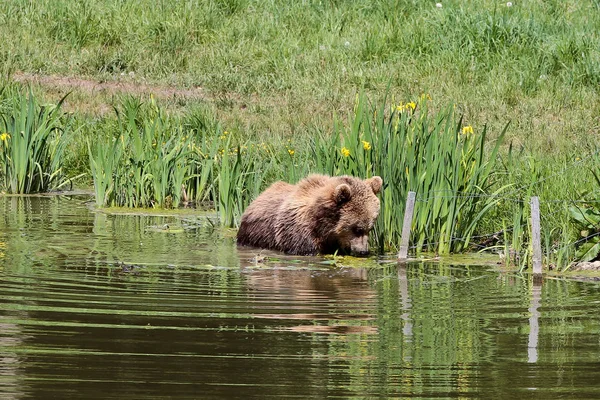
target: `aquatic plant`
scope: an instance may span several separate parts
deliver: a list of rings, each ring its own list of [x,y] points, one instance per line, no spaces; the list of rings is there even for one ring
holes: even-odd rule
[[[374,231],[375,241],[381,250],[395,248],[400,241],[405,202],[408,191],[415,191],[418,196],[412,230],[412,242],[417,251],[426,250],[444,254],[463,251],[467,248],[478,223],[488,210],[498,202],[498,196],[507,186],[500,186],[493,192],[489,191],[493,182],[493,166],[506,129],[499,135],[491,151],[485,151],[487,131],[485,127],[475,132],[473,127],[463,125],[463,121],[452,106],[435,113],[428,111],[428,96],[422,96],[419,101],[388,107],[385,100],[378,106],[371,105],[366,96],[362,95],[358,97],[348,129],[341,123],[336,123],[336,131],[332,138],[319,137],[313,143],[317,164],[316,168],[332,174],[348,174],[366,178],[375,175],[384,176],[384,188],[381,195],[381,212]]]
[[[110,205],[133,207],[170,207],[179,205],[184,185],[192,177],[193,151],[193,138],[189,132],[184,132],[181,125],[162,113],[153,100],[144,109],[140,100],[130,98],[117,109],[118,124],[114,134],[88,143],[91,171],[93,179],[97,205],[101,206]]]
[[[570,207],[569,211],[575,223],[580,229],[581,239],[577,241],[576,252],[575,256],[578,261],[589,261],[596,260],[600,255],[600,211],[596,204],[578,204]]]
[[[178,207],[183,200],[196,203],[208,202],[214,206],[220,217],[221,224],[225,226],[236,226],[245,208],[266,184],[265,177],[274,165],[268,150],[242,144],[240,139],[221,129],[220,124],[192,119],[184,121],[164,113],[152,99],[147,105],[135,98],[128,98],[117,108],[118,122],[110,134],[87,143],[97,206],[154,207]]]
[[[224,150],[215,158],[214,169],[215,181],[213,187],[213,197],[222,224],[230,227],[237,226],[243,213],[252,200],[257,197],[266,186],[277,180],[283,180],[294,182],[298,177],[298,168],[295,164],[295,154],[290,154],[289,149],[284,150],[284,146],[280,144],[274,146],[265,144],[255,145],[240,140],[230,134],[224,142]],[[280,149],[276,153],[275,148]]]
[[[67,96],[61,99],[57,104],[41,105],[32,93],[24,94],[21,90],[4,89],[12,92],[7,95],[8,105],[0,110],[0,189],[15,194],[23,194],[47,191],[51,189],[57,189],[70,182],[66,177],[62,169],[62,158],[70,133],[69,119],[61,112],[61,106]]]

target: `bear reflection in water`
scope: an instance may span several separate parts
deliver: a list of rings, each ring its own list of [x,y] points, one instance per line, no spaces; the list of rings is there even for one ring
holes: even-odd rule
[[[377,332],[373,305],[377,304],[377,293],[368,283],[368,270],[363,268],[338,268],[322,271],[307,269],[286,270],[287,262],[271,263],[268,268],[249,269],[246,278],[247,285],[252,298],[260,299],[262,305],[266,299],[273,299],[277,304],[286,306],[257,309],[253,316],[256,321],[274,319],[282,322],[270,325],[273,330],[334,334],[349,334],[353,333],[372,334]]]
[[[243,215],[237,237],[238,244],[271,249],[299,255],[325,254],[337,252],[364,255],[368,254],[368,235],[379,213],[380,203],[376,195],[382,189],[382,179],[378,176],[365,180],[348,176],[332,177],[321,175],[311,175],[294,185],[283,182],[275,182],[252,202]]]

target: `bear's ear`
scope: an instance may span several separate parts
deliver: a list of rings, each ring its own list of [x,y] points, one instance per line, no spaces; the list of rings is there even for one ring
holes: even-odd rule
[[[366,184],[370,186],[375,194],[379,193],[382,187],[383,182],[381,177],[377,176],[375,176],[371,178],[366,180]]]
[[[350,200],[351,198],[351,189],[349,185],[345,184],[340,184],[335,188],[334,195],[334,200],[336,204],[340,205]]]

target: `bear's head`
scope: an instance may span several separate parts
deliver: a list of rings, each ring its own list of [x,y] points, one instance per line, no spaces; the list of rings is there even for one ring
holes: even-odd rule
[[[335,178],[333,193],[331,193],[330,203],[331,207],[328,214],[328,221],[324,221],[323,227],[327,226],[327,238],[324,244],[327,251],[335,250],[356,255],[365,255],[369,253],[368,238],[380,211],[380,202],[376,195],[381,191],[383,181],[378,175],[366,180],[345,176]]]

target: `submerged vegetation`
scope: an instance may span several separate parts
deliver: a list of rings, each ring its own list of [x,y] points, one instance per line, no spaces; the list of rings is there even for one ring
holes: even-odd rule
[[[0,192],[25,193],[65,188],[75,180],[80,185],[93,185],[97,206],[162,207],[197,204],[215,209],[223,226],[235,226],[248,203],[276,179],[294,183],[311,172],[383,177],[382,211],[371,238],[381,251],[394,251],[399,241],[405,200],[409,189],[418,193],[411,240],[412,251],[445,254],[473,249],[499,252],[506,262],[525,267],[529,257],[529,198],[540,196],[546,264],[566,266],[575,259],[594,259],[600,255],[596,223],[600,162],[593,134],[597,132],[600,98],[600,39],[593,31],[600,21],[596,3],[568,1],[499,3],[483,0],[456,2],[375,1],[258,2],[253,0],[192,2],[109,1],[87,0],[82,2],[9,0],[0,4],[0,71],[7,80],[0,95]],[[67,90],[47,77],[68,76]],[[40,82],[30,86],[11,82],[31,78]],[[105,90],[85,87],[92,81]]]

